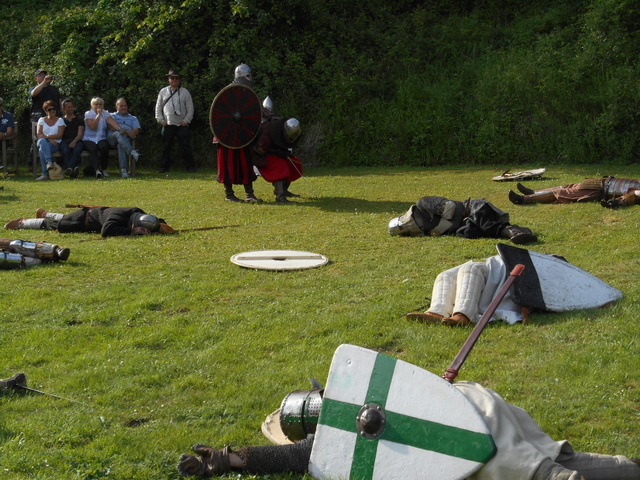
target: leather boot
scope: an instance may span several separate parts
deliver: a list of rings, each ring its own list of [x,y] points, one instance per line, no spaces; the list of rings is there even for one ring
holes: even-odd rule
[[[610,208],[614,209],[620,207],[637,205],[639,198],[633,191],[620,197],[613,198],[608,200],[602,200],[601,205],[606,208]]]
[[[471,322],[467,316],[463,314],[458,312],[459,313],[455,313],[450,317],[445,318],[441,320],[441,323],[448,326],[467,326],[471,324]]]
[[[246,184],[245,186],[244,184],[245,194],[245,202],[250,203],[262,203],[263,201],[255,196],[252,184]]]
[[[36,212],[36,218],[46,218],[46,216],[47,212],[43,209],[42,208],[38,208]]]
[[[288,197],[300,197],[300,195],[296,194],[293,193],[289,191],[289,187],[291,184],[291,182],[286,182],[285,180],[284,185],[285,195]]]
[[[407,320],[415,320],[420,321],[426,323],[440,323],[444,317],[436,313],[430,312],[413,312],[406,314]]]
[[[295,203],[288,200],[285,192],[284,181],[278,181],[273,183],[274,187],[274,191],[276,198],[276,202],[279,203]]]
[[[224,184],[225,190],[225,200],[227,201],[236,202],[240,202],[241,200],[235,196],[232,184],[228,184],[226,183]]]
[[[530,195],[535,193],[535,190],[531,189],[526,187],[520,183],[517,183],[517,188],[519,192],[526,195]]]
[[[533,234],[529,228],[522,227],[515,225],[509,225],[503,229],[500,233],[501,237],[511,240],[515,244],[524,244],[534,242],[538,240],[536,235]]]
[[[556,198],[551,190],[545,190],[537,191],[533,194],[521,196],[510,190],[509,195],[509,199],[512,203],[517,204],[524,204],[539,203],[548,204],[556,202]]]
[[[22,228],[25,218],[19,218],[6,223],[4,226],[5,229],[18,229]]]

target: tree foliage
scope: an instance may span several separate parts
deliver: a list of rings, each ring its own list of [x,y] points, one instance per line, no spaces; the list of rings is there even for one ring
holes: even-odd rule
[[[272,96],[279,114],[299,117],[306,132],[301,145],[306,161],[318,164],[350,165],[476,163],[587,162],[635,162],[638,155],[639,99],[637,50],[640,7],[634,0],[573,0],[517,2],[506,0],[432,0],[428,1],[336,0],[51,0],[46,10],[33,0],[18,0],[0,4],[0,14],[12,28],[2,52],[5,69],[0,93],[9,109],[21,115],[28,107],[27,91],[37,67],[54,71],[60,91],[75,98],[81,111],[98,94],[110,104],[124,94],[147,130],[154,130],[153,105],[170,67],[180,70],[195,100],[196,116],[193,124],[196,150],[202,152],[209,146],[208,111],[215,94],[232,80],[234,66],[244,61],[252,67],[259,97]]]

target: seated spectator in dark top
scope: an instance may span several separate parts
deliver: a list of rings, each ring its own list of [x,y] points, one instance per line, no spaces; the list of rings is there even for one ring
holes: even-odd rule
[[[14,131],[15,126],[13,116],[11,113],[4,111],[4,103],[2,98],[0,98],[0,140],[9,139],[13,137]]]
[[[85,126],[83,118],[75,114],[73,101],[68,97],[62,101],[63,119],[66,126],[59,147],[64,159],[65,174],[72,178],[77,178],[79,171],[79,166],[81,158],[81,154],[84,148],[82,140],[84,134]]]

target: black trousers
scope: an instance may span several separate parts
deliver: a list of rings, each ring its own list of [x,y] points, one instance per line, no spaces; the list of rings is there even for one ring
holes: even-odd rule
[[[83,141],[84,149],[88,151],[90,155],[90,163],[94,170],[94,171],[101,170],[101,171],[106,169],[108,165],[109,149],[109,145],[106,139],[105,140],[101,140],[96,144],[95,142],[87,140]]]
[[[184,162],[187,169],[195,168],[195,162],[190,143],[190,134],[188,126],[168,125],[163,127],[164,143],[161,164],[161,168],[169,168],[171,163],[171,149],[175,138],[177,138],[179,142]]]

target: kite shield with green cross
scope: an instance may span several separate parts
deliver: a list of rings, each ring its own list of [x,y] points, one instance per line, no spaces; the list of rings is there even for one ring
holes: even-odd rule
[[[423,369],[374,351],[351,345],[341,345],[334,354],[325,390],[309,466],[310,473],[315,479],[354,480],[434,479],[441,480],[465,479],[495,455],[496,447],[487,427],[477,410],[467,398],[446,380]]]

